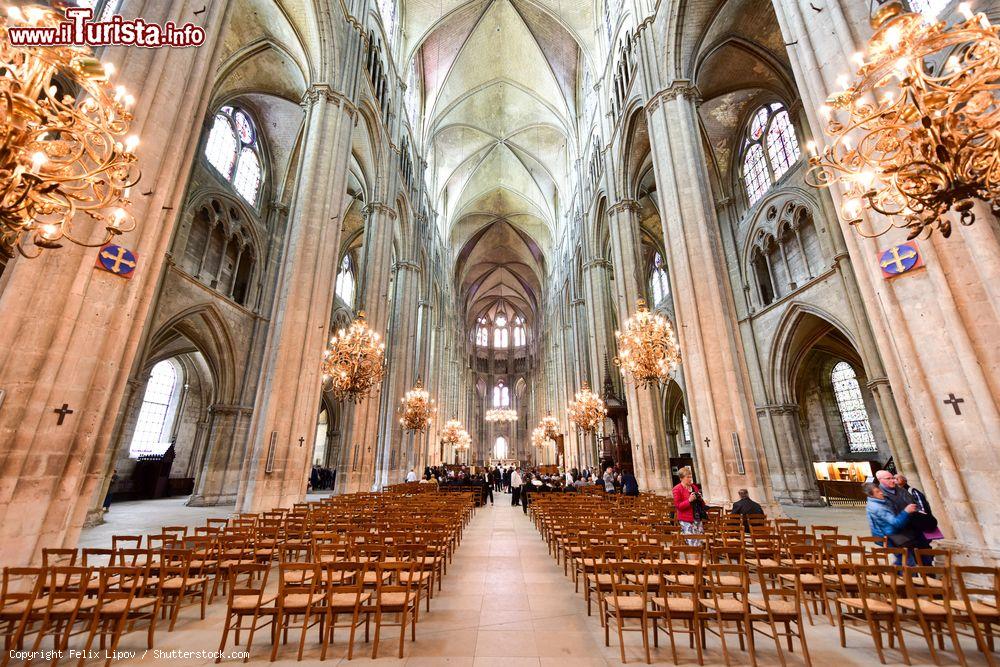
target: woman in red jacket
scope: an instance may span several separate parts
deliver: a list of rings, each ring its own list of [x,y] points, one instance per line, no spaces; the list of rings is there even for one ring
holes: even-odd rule
[[[690,466],[684,466],[677,471],[681,482],[675,486],[672,491],[675,505],[676,515],[681,527],[682,534],[702,534],[704,530],[702,520],[704,509],[704,502],[701,497],[698,486],[693,483],[693,474]],[[686,540],[690,546],[701,546],[700,540]]]

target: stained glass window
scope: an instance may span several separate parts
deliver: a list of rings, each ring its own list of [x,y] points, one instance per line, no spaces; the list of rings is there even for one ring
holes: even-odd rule
[[[500,349],[507,348],[509,345],[509,329],[506,327],[496,327],[493,332],[493,347]]]
[[[831,377],[835,396],[848,441],[851,453],[865,453],[876,452],[878,448],[876,444],[855,371],[849,363],[841,361],[834,366]]]
[[[172,425],[168,413],[171,403],[178,388],[177,371],[173,363],[168,360],[157,363],[153,368],[146,387],[129,450],[131,459],[144,454],[162,454],[166,449],[164,445],[168,439]]]
[[[501,379],[493,389],[493,408],[510,408],[510,398],[509,389]]]
[[[520,347],[526,345],[526,331],[524,321],[524,319],[519,316],[514,318],[513,340],[514,347]]]
[[[787,111],[781,103],[771,103],[760,108],[755,112],[749,124],[743,146],[742,178],[748,201],[751,206],[755,203],[766,193],[773,183],[782,177],[801,155],[796,134]]]
[[[231,106],[224,106],[216,113],[205,149],[205,156],[219,174],[229,181],[238,194],[249,203],[256,204],[263,175],[260,156],[260,149],[255,128],[252,121],[247,113]]]
[[[354,304],[355,279],[349,255],[345,254],[340,266],[336,281],[335,292],[349,307],[353,308]]]
[[[495,459],[504,459],[507,457],[508,445],[506,438],[502,436],[498,436],[495,442],[493,454]]]
[[[476,332],[476,346],[485,347],[489,345],[489,320],[484,317],[478,320]]]
[[[666,299],[669,294],[669,283],[664,260],[660,252],[655,252],[653,260],[653,266],[651,278],[651,289],[654,305],[659,305]]]

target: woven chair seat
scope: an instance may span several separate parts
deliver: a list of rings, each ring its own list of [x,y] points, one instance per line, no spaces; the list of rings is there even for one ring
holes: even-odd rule
[[[893,613],[893,607],[889,604],[881,600],[869,599],[866,601],[869,609],[877,613]],[[842,598],[837,597],[837,601],[844,605],[853,609],[863,609],[865,605],[865,601],[860,598],[852,598],[848,597]]]

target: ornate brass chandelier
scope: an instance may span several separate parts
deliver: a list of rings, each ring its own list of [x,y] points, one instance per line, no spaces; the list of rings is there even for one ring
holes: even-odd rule
[[[846,76],[840,81],[844,90],[831,96],[822,109],[832,141],[819,155],[813,143],[807,182],[817,188],[839,183],[843,187],[842,218],[864,236],[879,236],[893,227],[908,228],[910,240],[926,230],[929,237],[936,227],[945,238],[951,234],[951,222],[945,215],[950,211],[958,212],[961,225],[973,224],[975,198],[989,204],[994,215],[1000,214],[1000,102],[997,91],[1000,74],[1000,27],[992,25],[984,14],[974,15],[966,2],[959,6],[966,20],[949,27],[940,21],[929,23],[921,14],[907,13],[896,3],[880,8],[871,21],[876,30],[868,44],[868,56],[857,54],[858,79],[850,86]],[[866,209],[887,217],[886,224],[867,233],[861,226]]]
[[[461,422],[455,419],[451,419],[446,422],[441,432],[441,443],[448,445],[456,445],[460,440],[460,434],[465,431],[463,430]]]
[[[430,397],[429,393],[424,387],[420,378],[418,378],[414,388],[406,392],[401,401],[401,407],[402,415],[399,421],[405,430],[416,432],[423,432],[431,422],[435,411],[434,402]]]
[[[532,445],[537,448],[544,447],[548,439],[545,433],[545,429],[539,425],[538,427],[534,428],[531,434],[530,440]]]
[[[472,442],[471,435],[464,429],[459,432],[458,439],[455,445],[456,451],[466,451],[470,450]]]
[[[484,419],[488,422],[515,422],[517,419],[517,414],[516,410],[507,408],[494,408],[486,411]]]
[[[626,380],[631,376],[636,382],[645,387],[667,379],[680,361],[680,353],[671,325],[663,316],[650,312],[646,306],[645,300],[639,299],[637,303],[637,312],[625,322],[624,330],[615,333],[619,352],[613,363],[620,367]]]
[[[132,116],[128,110],[135,100],[122,86],[114,87],[108,80],[114,69],[96,59],[89,48],[77,46],[13,46],[8,32],[11,27],[53,28],[66,19],[61,13],[49,7],[31,6],[20,8],[12,5],[0,22],[0,161],[0,253],[8,257],[17,252],[27,257],[37,257],[45,249],[61,248],[63,239],[89,248],[104,245],[115,236],[134,228],[134,220],[129,212],[128,189],[139,180],[134,152],[139,138],[127,135]]]
[[[554,438],[560,435],[560,425],[558,419],[549,414],[540,421],[539,425],[542,429],[546,438]]]
[[[380,339],[380,335],[369,328],[365,322],[365,313],[362,311],[346,331],[342,329],[332,338],[324,354],[321,366],[324,382],[338,400],[348,399],[352,402],[359,402],[375,389],[381,382],[385,373],[385,345]]]
[[[581,390],[575,394],[575,400],[569,403],[567,412],[569,420],[586,433],[593,433],[599,430],[607,416],[607,409],[602,398],[590,390],[589,386],[585,381]]]

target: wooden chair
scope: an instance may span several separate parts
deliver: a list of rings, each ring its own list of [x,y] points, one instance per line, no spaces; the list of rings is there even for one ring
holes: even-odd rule
[[[851,566],[859,590],[858,597],[839,597],[835,599],[841,646],[846,648],[846,637],[847,621],[862,621],[866,624],[881,662],[886,664],[882,639],[882,628],[884,623],[891,647],[894,638],[899,641],[899,648],[905,664],[910,664],[903,635],[899,612],[896,577],[897,567],[892,565],[869,565],[857,564]],[[851,626],[859,630],[856,624]]]
[[[159,564],[159,593],[164,616],[169,612],[170,620],[168,631],[173,631],[185,600],[200,599],[200,618],[204,621],[208,594],[208,577],[191,573],[191,564],[193,554],[191,550],[167,548],[160,551],[157,557]]]
[[[433,595],[434,581],[434,565],[432,557],[428,555],[428,550],[426,545],[418,543],[397,543],[395,546],[396,558],[405,561],[411,561],[415,564],[412,575],[402,571],[399,576],[409,579],[409,583],[413,585],[417,598],[415,613],[415,622],[419,622],[420,601],[421,591],[427,591],[424,595],[426,610],[430,612],[430,600]]]
[[[669,636],[674,664],[678,664],[675,636],[677,632],[689,635],[689,644],[692,648],[696,647],[699,665],[703,664],[701,637],[698,614],[700,602],[700,592],[702,581],[702,565],[698,563],[663,563],[657,566],[659,585],[658,593],[651,598],[654,646],[658,646],[658,634],[661,620]],[[685,629],[676,626],[674,622],[683,622]]]
[[[30,618],[32,611],[43,607],[48,603],[43,594],[47,569],[38,567],[10,568],[3,568],[2,588],[0,592],[0,623],[4,637],[4,652],[0,664],[5,667],[11,656],[11,648],[21,649],[26,635],[30,634]]]
[[[700,602],[699,623],[702,633],[702,645],[705,646],[706,630],[720,637],[725,663],[730,664],[729,652],[726,637],[727,633],[737,635],[741,650],[748,650],[752,666],[756,667],[756,658],[753,644],[750,637],[749,574],[746,565],[708,564],[704,569],[704,580]],[[729,629],[729,624],[733,625],[735,629]],[[714,621],[716,629],[711,629]]]
[[[159,597],[145,597],[141,595],[144,584],[144,569],[149,566],[135,567],[121,567],[107,566],[99,571],[99,589],[96,606],[93,611],[89,632],[84,647],[85,654],[92,648],[95,637],[100,636],[100,649],[106,649],[105,667],[110,667],[113,657],[123,633],[132,630],[136,621],[144,620],[148,621],[147,636],[147,648],[153,648],[157,615],[160,601]]]
[[[792,545],[786,548],[787,559],[782,564],[793,567],[797,570],[796,578],[801,589],[802,601],[810,625],[813,625],[813,611],[817,614],[822,613],[826,615],[831,626],[834,624],[824,573],[822,554],[819,545]]]
[[[951,600],[952,607],[963,615],[972,629],[978,648],[984,655],[990,667],[997,667],[998,663],[993,654],[996,650],[994,626],[1000,625],[1000,568],[980,566],[955,566],[954,572],[961,598]]]
[[[750,609],[750,644],[754,641],[754,632],[759,632],[773,639],[782,667],[787,666],[782,646],[781,637],[786,639],[789,652],[793,651],[793,637],[798,638],[806,667],[810,667],[811,663],[804,631],[802,617],[802,589],[799,569],[789,566],[759,567],[757,572],[762,598],[749,598]],[[759,623],[766,623],[770,629],[770,634],[755,627]],[[779,631],[778,625],[783,625],[783,631]]]
[[[641,632],[647,665],[651,663],[648,632],[650,619],[649,588],[651,575],[660,575],[657,566],[644,563],[630,562],[608,562],[601,569],[606,569],[611,581],[611,594],[603,596],[604,612],[605,646],[609,646],[610,626],[614,622],[618,633],[621,659],[623,664],[627,662],[624,642],[624,632],[633,631]],[[638,627],[628,627],[628,619],[638,620]]]
[[[221,660],[221,654],[225,650],[229,632],[234,631],[234,646],[240,646],[240,633],[248,630],[245,663],[249,660],[254,634],[267,627],[272,627],[272,642],[276,644],[274,629],[274,619],[276,610],[273,604],[277,595],[265,593],[270,567],[264,564],[254,563],[232,563],[226,570],[229,579],[228,588],[226,617],[218,655],[215,661],[217,665]],[[244,620],[250,617],[250,626],[244,625]]]
[[[897,600],[897,605],[906,612],[900,616],[902,621],[916,620],[926,641],[935,664],[940,664],[934,645],[932,632],[937,635],[939,642],[943,645],[943,631],[947,629],[957,658],[962,667],[966,667],[967,663],[959,642],[955,621],[954,601],[950,573],[947,568],[915,566],[904,568],[906,597]]]
[[[376,659],[378,650],[382,626],[398,626],[400,630],[398,658],[403,659],[403,649],[407,625],[410,625],[411,641],[415,641],[417,611],[416,607],[419,602],[419,593],[414,590],[414,583],[417,563],[413,561],[397,561],[391,562],[378,562],[374,564],[376,587],[368,608],[373,616],[375,628],[372,651],[372,660]],[[399,615],[398,624],[383,619],[385,615]]]
[[[37,652],[46,636],[52,636],[53,648],[58,651],[66,649],[71,636],[84,632],[89,625],[97,600],[87,597],[87,587],[93,575],[92,568],[73,566],[54,566],[47,569],[48,581],[44,607],[33,607],[28,615],[27,621],[38,621],[40,625],[31,652]],[[52,659],[52,667],[58,665],[60,654],[57,652]],[[30,656],[26,664],[32,663]],[[75,629],[78,624],[83,626],[79,629]]]
[[[370,614],[363,612],[373,593],[366,590],[364,585],[365,573],[371,564],[358,561],[336,561],[322,563],[322,579],[326,582],[327,606],[329,617],[323,639],[321,660],[325,659],[328,645],[334,644],[336,628],[349,628],[348,660],[352,659],[356,630],[364,622],[367,640],[370,618]],[[343,615],[350,615],[350,621],[346,624],[338,624],[337,618]]]
[[[280,636],[281,643],[287,643],[289,629],[301,629],[297,656],[298,661],[302,659],[307,632],[309,628],[318,625],[320,629],[320,640],[323,636],[322,629],[327,613],[326,604],[326,595],[323,589],[319,566],[314,563],[283,562],[279,564],[279,588],[275,603],[275,612],[271,658],[272,663],[277,657]],[[295,620],[300,618],[302,620],[296,625]]]

